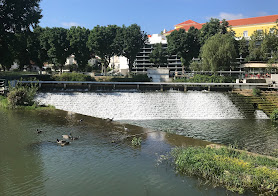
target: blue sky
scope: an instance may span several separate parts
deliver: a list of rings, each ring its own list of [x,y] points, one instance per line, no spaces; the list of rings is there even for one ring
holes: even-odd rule
[[[174,28],[174,25],[190,19],[200,23],[208,21],[210,17],[219,18],[234,19],[278,14],[278,0],[200,0],[142,0],[140,1],[130,0],[54,0],[42,0],[40,5],[41,5],[43,17],[40,23],[41,27],[63,27],[68,28],[71,26],[82,26],[91,29],[97,25],[105,26],[103,25],[115,24],[121,27],[124,23],[127,27],[131,24],[136,23],[141,26],[142,29],[149,34],[160,33],[164,28],[170,30]]]

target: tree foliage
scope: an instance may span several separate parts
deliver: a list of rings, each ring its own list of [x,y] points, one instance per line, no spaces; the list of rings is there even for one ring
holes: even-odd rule
[[[235,45],[234,38],[229,34],[216,34],[208,39],[201,49],[201,53],[203,68],[203,70],[216,71],[222,70],[226,70],[230,68],[231,62],[235,59],[236,55]]]
[[[191,27],[187,33],[184,29],[179,29],[178,31],[174,31],[167,37],[168,45],[168,50],[170,54],[177,54],[182,60],[182,64],[186,66],[189,66],[190,62],[191,61],[193,57],[198,57],[200,48],[200,45],[198,37],[199,37],[199,31],[193,27]]]
[[[16,54],[18,58],[20,53],[22,48],[17,45],[16,40],[18,37],[14,36],[16,34],[30,31],[30,28],[34,28],[38,23],[42,16],[41,14],[41,10],[39,6],[40,0],[20,0],[22,1],[14,0],[0,0],[0,55],[1,53],[0,63],[5,70],[10,69],[11,65],[14,61]]]
[[[129,73],[131,73],[132,67],[136,58],[136,56],[144,45],[146,40],[147,40],[147,35],[141,29],[141,27],[136,24],[133,24],[127,27],[123,26],[122,30],[123,46],[122,51],[122,55],[126,57],[128,60],[129,69]]]
[[[204,45],[206,41],[207,40],[211,37],[217,34],[227,34],[229,31],[232,35],[233,33],[233,31],[231,31],[231,28],[228,32],[229,26],[229,24],[224,18],[221,22],[220,20],[215,18],[211,18],[210,21],[203,25],[200,31],[200,41],[201,45]]]
[[[150,62],[152,62],[156,67],[163,66],[167,64],[167,51],[165,47],[163,47],[162,43],[158,43],[154,45],[154,49],[149,56],[150,58]]]
[[[119,27],[115,25],[103,26],[99,26],[99,25],[95,27],[90,32],[87,44],[88,48],[92,51],[94,51],[95,55],[99,56],[101,59],[103,67],[102,72],[106,72],[106,69],[110,62],[112,56],[120,54],[120,47],[118,39],[119,33],[121,32],[120,27]]]
[[[67,33],[67,39],[69,40],[70,46],[70,50],[72,54],[74,54],[76,62],[77,60],[78,68],[79,70],[84,71],[88,63],[88,61],[90,58],[90,51],[86,44],[87,44],[90,32],[89,30],[85,28],[78,27],[72,26]]]
[[[67,58],[71,53],[70,49],[69,48],[69,41],[67,38],[67,29],[55,27],[54,28],[50,28],[46,27],[42,32],[40,39],[43,49],[47,51],[47,54],[50,61],[51,62],[59,66],[60,68],[61,73]]]

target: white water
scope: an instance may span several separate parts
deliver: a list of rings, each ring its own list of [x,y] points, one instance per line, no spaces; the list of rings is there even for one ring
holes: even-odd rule
[[[122,92],[104,93],[88,92],[84,93],[76,92],[40,93],[36,98],[40,103],[54,106],[58,109],[64,110],[101,118],[114,118],[114,120],[140,120],[163,119],[243,119],[244,115],[239,110],[232,102],[228,96],[222,93],[216,92],[194,92],[150,92],[146,93],[134,92]],[[263,118],[265,115],[257,115],[257,118]]]

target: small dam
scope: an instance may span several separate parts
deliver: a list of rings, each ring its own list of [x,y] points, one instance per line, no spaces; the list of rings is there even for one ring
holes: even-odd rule
[[[111,92],[43,92],[39,93],[36,99],[40,104],[48,105],[52,105],[59,109],[63,110],[100,118],[112,118],[115,120],[144,120],[167,119],[244,119],[248,118],[255,119],[268,119],[267,115],[263,112],[254,108],[252,104],[241,102],[239,98],[230,93],[199,91],[190,91],[184,92],[176,91],[154,92]]]

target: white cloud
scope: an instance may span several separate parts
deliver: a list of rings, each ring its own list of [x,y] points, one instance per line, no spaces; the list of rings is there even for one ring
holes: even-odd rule
[[[235,14],[223,12],[220,12],[220,14],[218,16],[206,17],[207,20],[210,20],[212,18],[217,18],[221,20],[223,19],[230,20],[245,18],[246,17],[242,14]]]
[[[72,26],[80,26],[78,23],[74,22],[64,22],[63,21],[62,26],[68,28]]]
[[[229,20],[240,19],[244,18],[244,15],[242,14],[235,14],[222,12],[220,13],[218,18],[221,20],[224,19]]]

